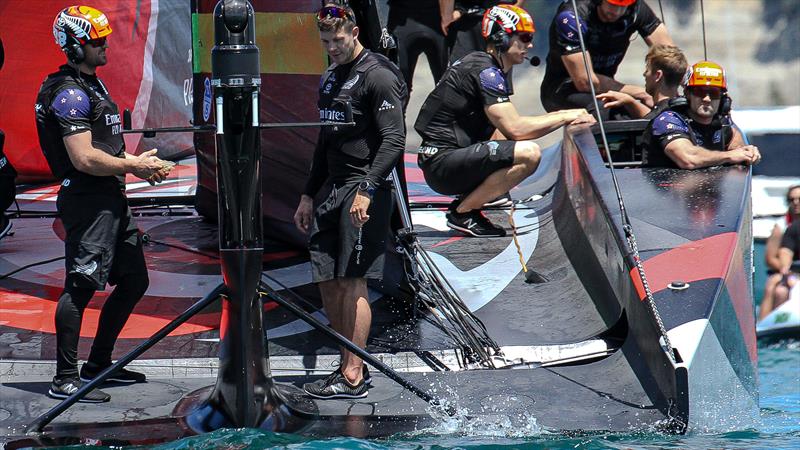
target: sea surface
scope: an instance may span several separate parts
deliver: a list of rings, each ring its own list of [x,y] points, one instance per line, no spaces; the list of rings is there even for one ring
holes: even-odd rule
[[[399,434],[385,439],[368,440],[352,438],[316,439],[307,437],[245,429],[233,430],[222,430],[169,443],[146,447],[129,447],[133,449],[182,450],[242,449],[357,449],[362,450],[397,449],[470,449],[479,450],[502,449],[770,449],[800,449],[800,340],[759,344],[760,423],[754,428],[718,434],[705,434],[694,432],[679,436],[662,434],[648,430],[624,433],[598,433],[575,436],[551,433],[538,427],[533,419],[526,427],[497,427],[445,420],[437,426],[412,433]],[[759,275],[758,268],[754,281],[755,299],[760,301],[764,277]],[[763,260],[763,246],[756,245],[754,255],[756,263]]]

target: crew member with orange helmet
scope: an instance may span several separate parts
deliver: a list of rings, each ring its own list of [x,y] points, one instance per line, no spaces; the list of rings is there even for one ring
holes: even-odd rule
[[[545,75],[541,87],[541,101],[546,111],[594,105],[590,85],[594,85],[596,95],[611,90],[629,94],[652,108],[652,99],[641,86],[624,84],[614,79],[616,72],[626,53],[633,34],[638,33],[649,46],[657,44],[674,45],[665,26],[643,0],[576,0],[577,11],[573,10],[572,1],[565,1],[559,7],[549,29],[549,48]],[[578,24],[585,42],[591,74],[586,73],[578,32]]]
[[[486,41],[486,50],[473,52],[451,65],[421,108],[415,127],[423,140],[418,157],[418,162],[430,187],[441,194],[463,196],[450,205],[446,220],[449,227],[475,237],[505,236],[505,229],[494,224],[479,211],[486,202],[504,194],[534,172],[540,161],[540,148],[533,140],[569,123],[594,120],[582,109],[565,110],[535,117],[520,116],[509,97],[514,93],[509,73],[513,66],[524,62],[535,31],[532,18],[524,9],[509,5],[499,5],[486,10],[482,23],[482,33]],[[505,139],[492,139],[497,130]]]
[[[701,168],[725,164],[740,164],[749,165],[758,163],[761,157],[758,147],[751,145],[746,145],[740,132],[729,118],[731,102],[727,94],[727,84],[724,69],[719,65],[710,61],[700,61],[691,67],[684,82],[685,98],[670,101],[670,106],[651,121],[645,132],[646,149],[643,158],[644,166],[689,169]]]
[[[149,282],[140,235],[125,198],[125,174],[131,173],[154,184],[163,180],[169,172],[169,165],[155,156],[156,149],[135,156],[126,154],[119,110],[102,81],[97,77],[96,69],[107,63],[106,51],[112,30],[106,15],[93,7],[72,5],[56,14],[52,29],[56,43],[66,53],[67,63],[46,78],[39,91],[35,106],[37,129],[41,148],[54,175],[62,181],[56,205],[65,231],[65,285],[55,312],[57,359],[56,374],[47,395],[56,398],[67,398],[112,363],[111,356],[116,340],[136,304],[146,291]],[[78,371],[77,351],[83,311],[97,290],[105,290],[107,282],[115,286],[102,308],[95,338],[86,364]],[[145,381],[145,374],[120,369],[108,381],[130,383]],[[106,402],[110,396],[96,388],[83,398],[83,402]]]

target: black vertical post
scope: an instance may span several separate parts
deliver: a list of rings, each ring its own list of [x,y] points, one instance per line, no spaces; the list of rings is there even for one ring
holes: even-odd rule
[[[229,294],[224,300],[220,329],[220,356],[218,378],[209,399],[187,418],[190,426],[198,431],[207,431],[221,427],[262,427],[277,431],[289,431],[299,425],[296,416],[306,416],[307,412],[298,412],[297,406],[308,406],[288,387],[277,387],[271,379],[263,322],[263,309],[258,289],[262,266],[263,243],[261,201],[259,114],[260,65],[259,50],[255,42],[254,10],[248,0],[222,0],[214,9],[215,44],[212,50],[212,82],[215,105],[220,258],[223,278]]]

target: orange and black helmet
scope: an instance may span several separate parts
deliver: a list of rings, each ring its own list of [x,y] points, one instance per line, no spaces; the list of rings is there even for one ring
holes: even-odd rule
[[[723,68],[720,65],[710,61],[700,61],[692,66],[687,73],[684,84],[686,88],[707,86],[716,87],[727,90],[725,73]]]
[[[105,14],[97,9],[87,6],[71,6],[64,9],[58,13],[53,23],[53,32],[56,43],[63,50],[69,52],[75,44],[79,46],[85,45],[88,41],[105,37],[111,34],[112,30]]]
[[[506,4],[491,7],[485,11],[482,21],[482,34],[485,39],[490,40],[495,37],[500,36],[505,36],[509,37],[515,33],[534,33],[535,31],[533,20],[529,13],[522,8],[515,6]]]

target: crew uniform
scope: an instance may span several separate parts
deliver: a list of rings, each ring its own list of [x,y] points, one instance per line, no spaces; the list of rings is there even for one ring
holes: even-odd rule
[[[513,165],[515,141],[489,140],[495,129],[484,111],[484,107],[509,102],[514,90],[511,81],[503,72],[497,59],[489,53],[478,51],[470,54],[451,66],[422,106],[415,128],[423,140],[418,157],[418,163],[429,186],[437,192],[446,195],[466,194],[473,191],[490,175],[499,170]]]
[[[643,142],[644,148],[643,165],[649,167],[657,167],[680,168],[666,153],[664,148],[675,139],[682,138],[688,139],[695,145],[703,147],[709,150],[724,151],[733,138],[733,128],[734,124],[723,126],[722,120],[716,119],[709,125],[702,124],[691,119],[681,111],[686,107],[672,106],[663,110],[649,123],[645,130]]]
[[[398,64],[409,92],[411,91],[414,71],[420,54],[425,53],[435,83],[439,81],[447,66],[447,51],[445,43],[445,37],[442,33],[438,0],[389,0],[388,30],[396,37],[398,48]]]
[[[41,148],[54,175],[63,180],[57,200],[57,208],[66,233],[66,271],[65,290],[60,299],[56,312],[57,334],[57,379],[77,378],[77,348],[83,311],[96,290],[104,290],[107,282],[117,286],[104,304],[89,361],[102,368],[110,365],[112,352],[116,339],[134,307],[148,287],[148,276],[141,241],[124,193],[124,176],[95,176],[81,172],[73,166],[62,138],[81,132],[91,131],[93,147],[119,158],[125,158],[119,111],[100,79],[65,65],[46,78],[40,89],[35,107],[37,126]]]
[[[346,122],[345,102],[351,103],[355,126],[325,127],[321,130],[315,151],[310,176],[303,194],[315,197],[324,184],[329,190],[324,201],[316,207],[311,228],[309,248],[311,255],[313,281],[318,282],[345,277],[379,279],[383,276],[384,256],[393,204],[393,200],[387,178],[404,150],[405,130],[403,111],[408,94],[398,69],[385,57],[365,49],[353,62],[343,65],[332,64],[321,78],[318,106],[322,122]],[[368,211],[370,218],[360,229],[352,224],[349,211],[359,186],[373,196]]]
[[[597,11],[598,3],[604,0],[577,0],[577,7],[586,48],[591,57],[592,67],[595,73],[613,78],[629,47],[630,38],[636,31],[643,37],[648,37],[662,23],[644,1],[639,1],[628,7],[624,15],[615,22],[607,23],[600,20]],[[592,103],[591,93],[578,91],[575,86],[561,58],[567,55],[581,52],[576,15],[570,2],[564,2],[559,7],[549,29],[549,49],[546,69],[540,92],[542,104],[546,111],[550,112],[563,109],[585,108]]]

